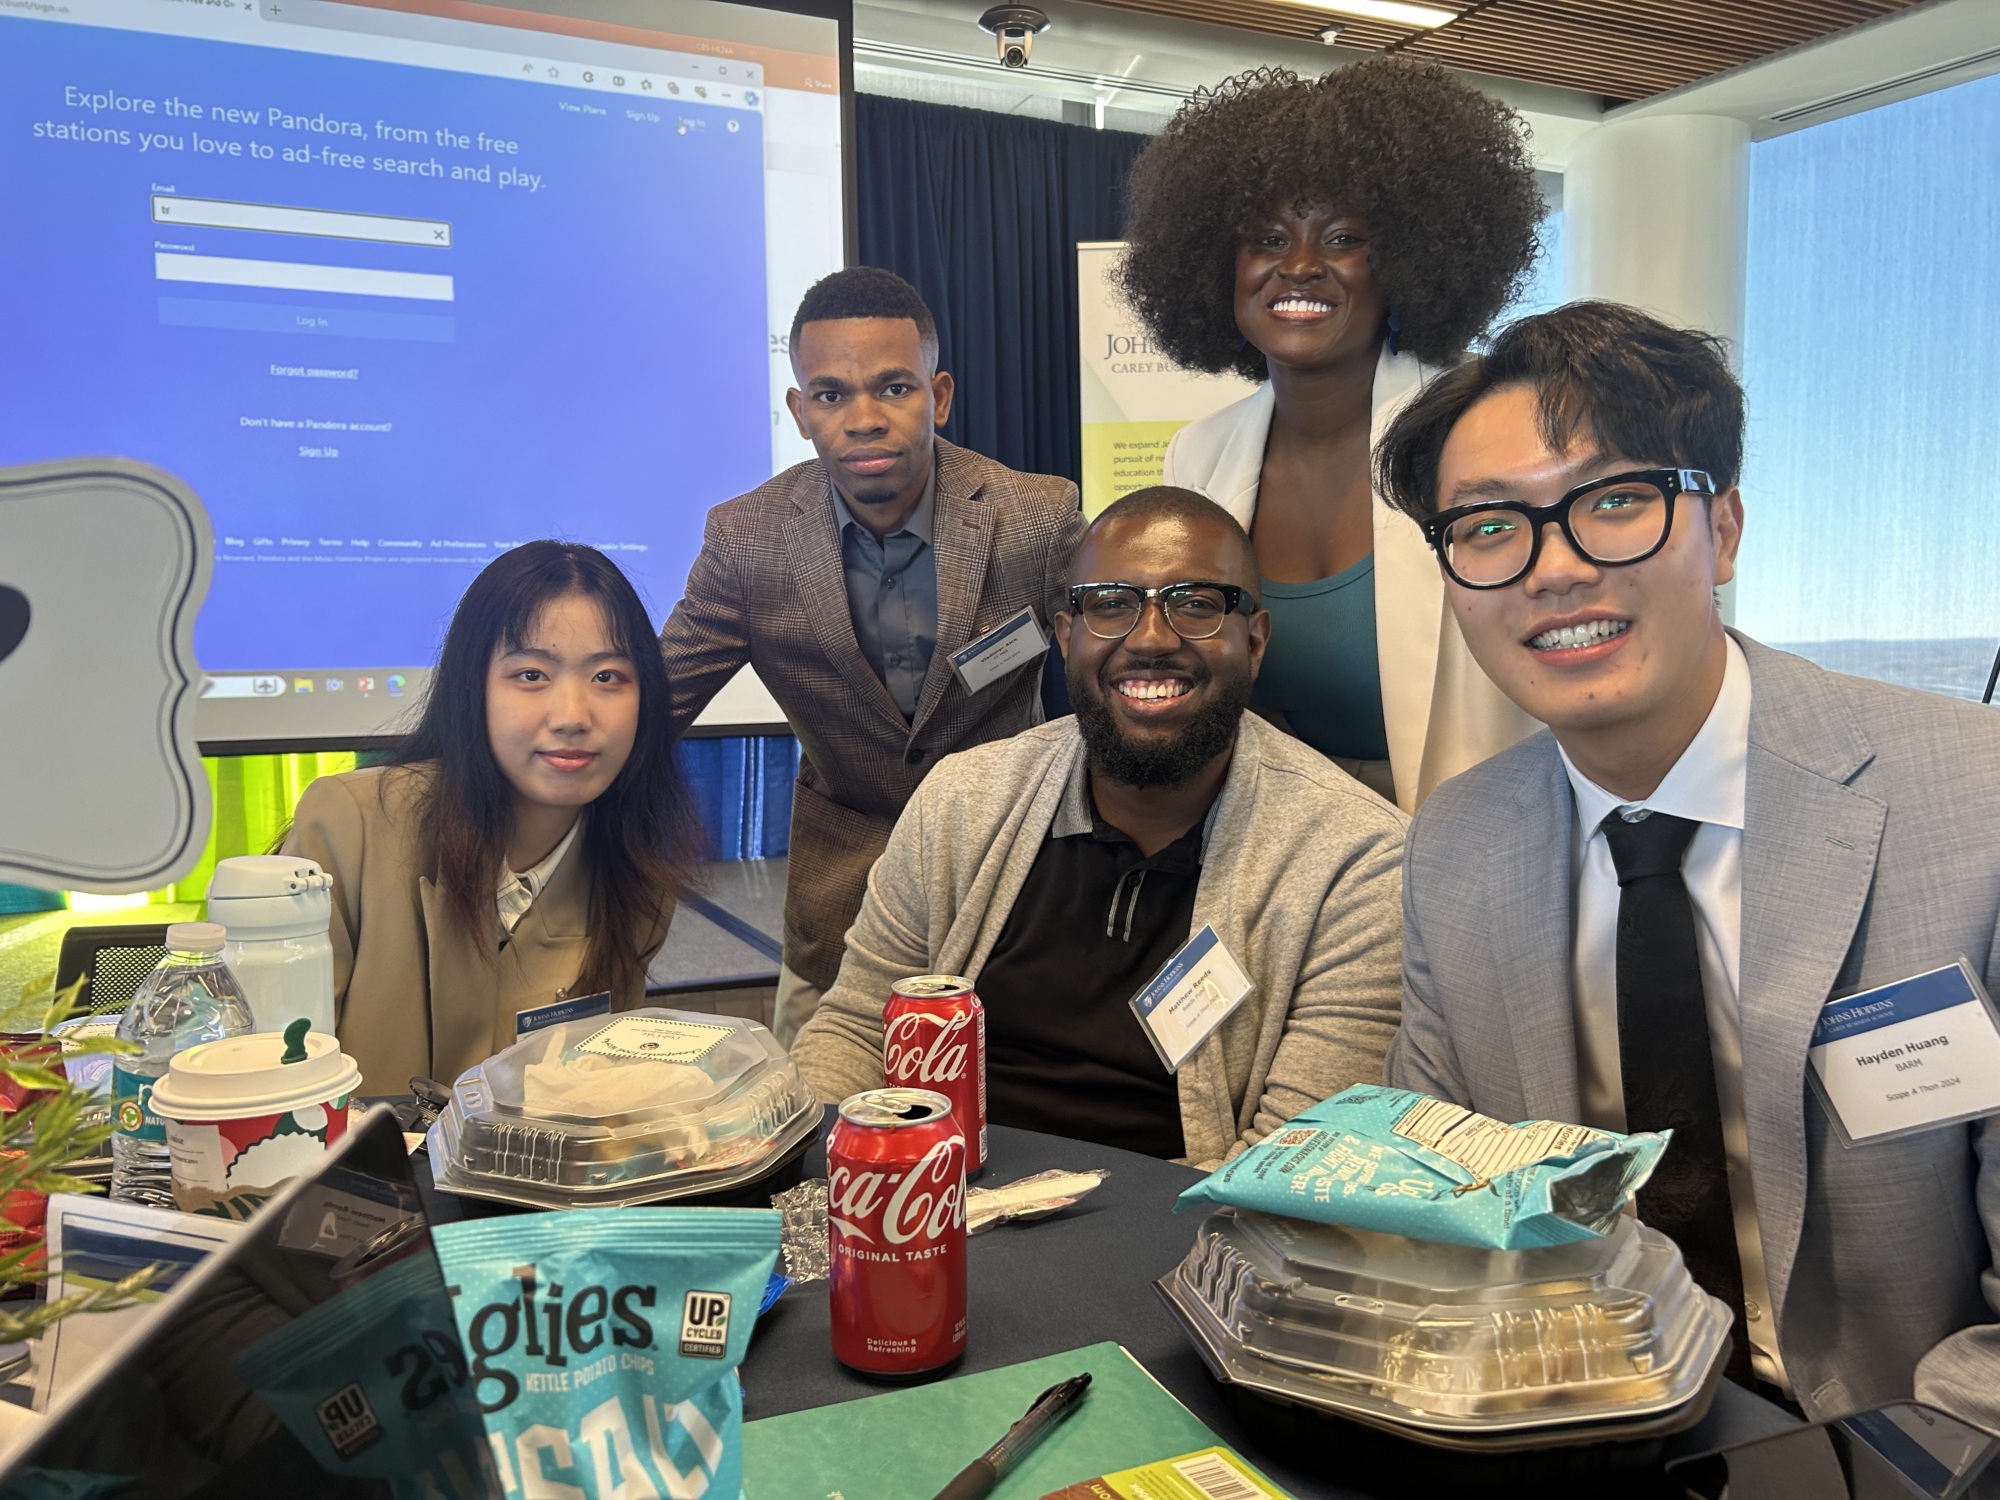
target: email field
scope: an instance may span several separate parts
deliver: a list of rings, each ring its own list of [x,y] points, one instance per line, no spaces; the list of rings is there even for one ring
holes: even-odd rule
[[[157,223],[206,228],[236,229],[438,248],[451,247],[451,227],[448,222],[423,219],[154,194],[151,199],[153,220]]]

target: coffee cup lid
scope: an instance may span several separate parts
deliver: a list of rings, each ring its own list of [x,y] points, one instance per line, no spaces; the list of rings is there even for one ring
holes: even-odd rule
[[[307,1032],[303,1038],[305,1059],[289,1064],[282,1062],[288,1039],[281,1034],[262,1032],[198,1044],[173,1056],[168,1071],[152,1089],[152,1107],[164,1117],[189,1123],[250,1118],[321,1104],[352,1094],[362,1081],[359,1068],[331,1033]]]

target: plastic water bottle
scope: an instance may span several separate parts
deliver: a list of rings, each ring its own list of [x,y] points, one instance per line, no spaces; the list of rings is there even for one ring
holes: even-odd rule
[[[164,1120],[150,1110],[150,1096],[155,1082],[166,1073],[173,1055],[197,1043],[250,1034],[254,1029],[253,1015],[241,988],[221,957],[227,930],[215,922],[170,925],[166,937],[167,952],[139,987],[117,1030],[118,1039],[139,1045],[140,1051],[115,1058],[113,1086],[113,1198],[159,1208],[175,1209]]]

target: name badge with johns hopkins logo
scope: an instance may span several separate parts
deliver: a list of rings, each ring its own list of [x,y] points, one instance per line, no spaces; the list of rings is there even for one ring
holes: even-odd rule
[[[1048,650],[1048,639],[1039,624],[1031,605],[1022,609],[995,629],[952,654],[949,660],[968,693],[976,694],[1027,663],[1041,658]]]
[[[1255,986],[1210,925],[1206,925],[1178,950],[1130,1003],[1147,1036],[1169,1073],[1174,1073],[1206,1038],[1243,1003]]]
[[[2000,1111],[2000,1018],[1969,965],[1963,961],[1825,1003],[1809,1044],[1809,1076],[1845,1145],[1853,1146],[1967,1121]]]

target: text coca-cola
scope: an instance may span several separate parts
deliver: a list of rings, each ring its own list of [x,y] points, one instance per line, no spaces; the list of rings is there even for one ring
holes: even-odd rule
[[[969,980],[954,975],[923,975],[896,981],[884,1010],[884,1073],[887,1086],[935,1090],[950,1099],[967,1138],[967,1176],[977,1176],[987,1161],[986,1059],[983,1005]]]
[[[845,1099],[827,1145],[831,1323],[834,1356],[851,1368],[881,1377],[915,1376],[950,1364],[963,1354],[967,1337],[965,1194],[966,1137],[947,1098],[934,1091],[885,1087]]]

